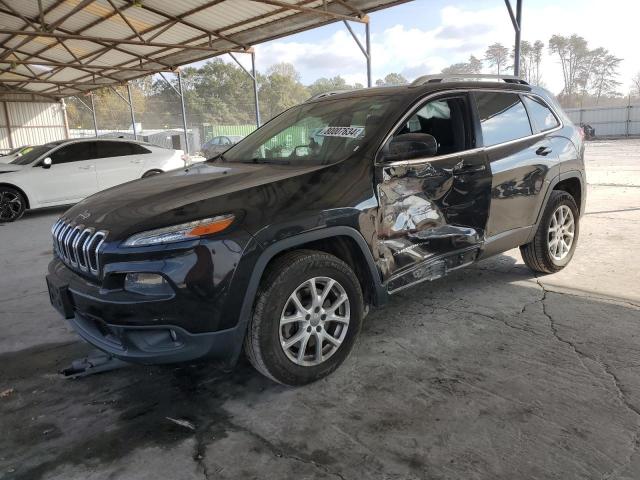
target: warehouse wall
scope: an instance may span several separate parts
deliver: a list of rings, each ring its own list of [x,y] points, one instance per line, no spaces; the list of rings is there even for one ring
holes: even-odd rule
[[[576,125],[583,123],[588,124],[594,128],[596,137],[615,137],[636,136],[640,135],[640,105],[634,105],[630,104],[625,106],[603,107],[590,107],[570,109],[564,110]]]
[[[68,131],[64,106],[60,103],[20,102],[0,102],[0,152],[8,151],[13,148],[25,145],[36,145],[45,143],[50,141],[68,138]]]

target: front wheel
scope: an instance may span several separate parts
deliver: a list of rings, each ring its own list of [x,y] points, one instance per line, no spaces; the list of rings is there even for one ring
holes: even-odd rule
[[[264,375],[282,384],[293,386],[308,384],[329,375],[345,360],[353,346],[361,327],[364,309],[362,292],[357,277],[347,264],[334,256],[323,252],[301,250],[284,254],[269,267],[261,286],[245,340],[245,351],[253,366]]]
[[[10,187],[0,187],[0,222],[12,222],[19,219],[24,213],[26,209],[26,200],[20,192]]]
[[[529,243],[520,247],[521,254],[526,265],[534,271],[542,273],[554,273],[564,268],[572,259],[577,243],[579,232],[579,215],[578,208],[572,195],[567,192],[554,190],[551,194],[535,235],[534,239]]]

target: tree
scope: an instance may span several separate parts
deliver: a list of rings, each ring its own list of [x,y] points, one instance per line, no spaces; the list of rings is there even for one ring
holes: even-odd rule
[[[408,83],[407,79],[403,75],[399,73],[389,73],[383,79],[379,79],[375,81],[376,86],[387,86],[404,85]]]
[[[631,95],[637,96],[640,97],[640,70],[632,79],[632,84]]]
[[[590,53],[587,45],[587,41],[582,37],[574,34],[569,37],[555,34],[550,38],[548,48],[551,53],[558,55],[562,67],[564,83],[563,94],[570,97],[576,92],[581,83],[585,84],[584,73],[589,67]]]
[[[533,45],[531,55],[532,60],[531,83],[536,85],[540,85],[542,78],[540,70],[540,67],[542,59],[542,53],[544,48],[544,44],[541,40],[536,40]]]
[[[589,78],[596,100],[597,105],[602,95],[607,95],[616,96],[620,94],[614,90],[621,83],[615,79],[618,77],[618,69],[622,59],[614,56],[605,49],[597,49],[600,50],[594,62],[594,66],[592,74],[593,78]]]
[[[259,92],[261,113],[265,120],[269,119],[280,113],[284,110],[302,102],[310,96],[307,88],[300,83],[300,75],[291,64],[285,63],[279,63],[269,68],[266,76],[262,79]]]
[[[471,55],[468,62],[463,62],[454,64],[441,70],[443,74],[480,74],[482,70],[483,65],[482,61],[475,56]]]
[[[489,64],[491,66],[497,68],[497,74],[499,75],[506,65],[507,60],[509,53],[508,49],[500,43],[495,43],[490,45],[485,52],[485,59]]]
[[[309,95],[312,96],[331,91],[342,90],[346,90],[354,88],[353,86],[347,84],[345,80],[341,76],[337,76],[332,78],[325,78],[323,77],[318,79],[308,86]]]

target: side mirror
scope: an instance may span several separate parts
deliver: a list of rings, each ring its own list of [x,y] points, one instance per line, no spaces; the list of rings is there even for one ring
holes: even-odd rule
[[[438,148],[437,140],[431,134],[417,133],[408,133],[394,136],[386,147],[384,154],[384,160],[388,162],[396,161],[409,160],[418,158],[431,157],[436,155]]]
[[[47,157],[43,160],[42,167],[45,169],[49,169],[52,165],[52,161],[51,157]]]
[[[296,146],[294,150],[294,156],[297,157],[305,157],[310,155],[310,150],[309,146]]]

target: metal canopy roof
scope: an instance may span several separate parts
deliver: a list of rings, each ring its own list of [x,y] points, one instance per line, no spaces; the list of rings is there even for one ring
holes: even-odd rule
[[[256,44],[342,20],[368,22],[367,13],[409,1],[405,0],[61,0],[0,0],[0,100],[54,100],[110,85],[114,86],[135,78],[163,71],[172,71],[178,66],[230,52],[247,52]]]

